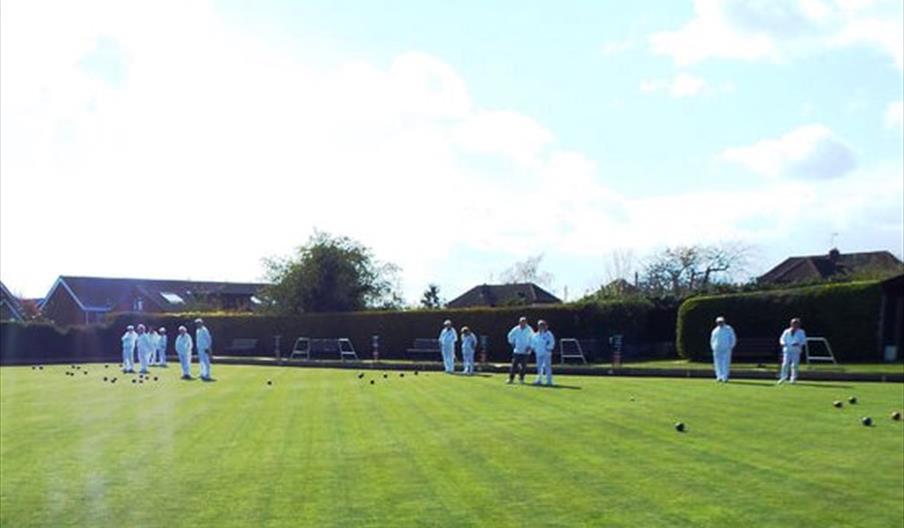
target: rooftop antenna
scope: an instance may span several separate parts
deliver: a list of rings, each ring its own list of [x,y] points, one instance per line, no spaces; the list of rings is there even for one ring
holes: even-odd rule
[[[830,238],[830,249],[832,249],[837,248],[836,244],[836,240],[840,233],[836,232],[832,232]]]

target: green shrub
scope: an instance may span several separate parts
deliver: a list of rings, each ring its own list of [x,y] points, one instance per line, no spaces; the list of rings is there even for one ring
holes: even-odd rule
[[[739,338],[774,338],[776,342],[792,317],[800,317],[807,335],[827,337],[839,362],[881,361],[878,343],[878,324],[881,299],[881,290],[877,281],[856,282],[832,284],[785,290],[717,296],[704,296],[687,299],[679,308],[677,326],[677,349],[681,357],[696,360],[710,360],[709,336],[716,316],[723,315],[734,328]]]
[[[231,313],[177,314],[124,313],[111,315],[106,324],[61,330],[49,325],[3,323],[1,361],[8,364],[49,361],[119,361],[121,357],[120,338],[127,324],[143,323],[149,327],[166,327],[169,335],[168,351],[173,354],[173,342],[179,325],[184,325],[194,334],[193,319],[203,317],[214,338],[214,354],[221,354],[234,338],[258,338],[258,348],[250,354],[266,356],[273,355],[275,334],[281,336],[281,351],[287,355],[298,336],[318,338],[349,337],[362,360],[371,358],[371,335],[379,334],[381,357],[385,359],[401,359],[416,338],[437,337],[444,319],[451,319],[457,329],[467,324],[475,333],[489,337],[488,357],[489,361],[508,361],[511,353],[505,338],[509,329],[515,325],[519,316],[524,315],[534,324],[540,318],[546,319],[557,338],[570,337],[604,341],[613,334],[624,334],[627,343],[673,340],[675,309],[667,306],[658,307],[647,301],[635,300],[572,305],[556,305],[537,307],[477,308],[455,310],[377,311],[303,315],[289,317]]]
[[[314,314],[287,317],[240,314],[201,314],[213,336],[215,355],[236,338],[258,338],[259,344],[258,355],[273,354],[273,335],[282,335],[281,348],[284,354],[288,353],[297,337],[348,337],[361,358],[371,358],[371,335],[380,335],[381,358],[396,359],[405,357],[405,350],[411,347],[415,338],[430,338],[438,336],[444,319],[451,319],[456,328],[466,325],[479,335],[487,335],[489,339],[489,360],[506,362],[510,357],[510,350],[506,342],[506,334],[522,314],[533,323],[540,318],[546,319],[557,337],[569,337],[605,339],[612,334],[623,333],[628,341],[647,341],[651,322],[674,321],[674,310],[665,316],[650,303],[637,301],[576,305],[555,305],[543,307],[479,308],[453,310],[379,311]],[[118,314],[111,325],[120,331],[128,324],[143,323],[166,327],[171,337],[180,323],[193,331],[192,321],[199,314],[158,315],[138,314]],[[662,327],[655,332],[662,335]]]

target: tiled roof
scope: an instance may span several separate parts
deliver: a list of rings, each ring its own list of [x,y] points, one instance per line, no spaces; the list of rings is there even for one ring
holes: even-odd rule
[[[491,306],[489,307],[523,304],[525,305],[562,303],[560,299],[533,283],[517,283],[513,284],[490,285],[486,284],[476,286],[448,303],[447,306],[451,308],[457,308],[477,306]]]
[[[843,254],[834,250],[828,254],[808,256],[790,257],[760,277],[759,281],[763,283],[789,283],[813,281],[824,279],[841,274],[845,274],[868,269],[888,269],[893,270],[901,267],[903,263],[888,251],[864,252]]]
[[[179,311],[186,303],[211,297],[233,296],[238,297],[250,297],[257,294],[266,284],[256,283],[243,283],[196,281],[116,278],[61,276],[60,280],[64,282],[85,308],[89,309],[108,310],[115,306],[124,302],[129,303],[135,292],[139,292],[156,304],[153,308],[163,311]]]

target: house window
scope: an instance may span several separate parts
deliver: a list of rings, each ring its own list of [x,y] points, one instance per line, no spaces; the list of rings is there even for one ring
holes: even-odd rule
[[[176,293],[168,292],[161,292],[161,296],[168,302],[171,304],[184,304],[185,302],[183,298]]]
[[[133,302],[133,311],[138,312],[144,311],[143,310],[143,299],[139,298],[136,298]]]

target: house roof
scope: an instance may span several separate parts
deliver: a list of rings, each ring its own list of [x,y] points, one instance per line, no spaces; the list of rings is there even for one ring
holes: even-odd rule
[[[10,311],[17,316],[16,318],[20,320],[24,318],[24,311],[20,301],[15,295],[10,292],[4,284],[0,280],[0,304],[7,306]]]
[[[790,257],[760,277],[759,281],[765,283],[789,283],[802,282],[825,279],[835,275],[852,273],[859,270],[874,269],[896,269],[903,265],[894,255],[887,251],[864,252],[843,254],[834,248],[828,254],[807,256]]]
[[[550,293],[533,283],[516,283],[512,284],[491,285],[485,284],[476,286],[448,303],[447,307],[456,308],[476,306],[503,306],[509,304],[548,304],[561,303],[562,301]]]
[[[211,297],[250,297],[255,295],[267,284],[199,281],[165,280],[68,276],[60,276],[54,286],[45,298],[50,298],[54,290],[61,285],[71,292],[82,309],[89,311],[107,311],[124,302],[129,304],[137,291],[154,303],[156,309],[162,311],[178,311],[183,309],[186,303]]]

